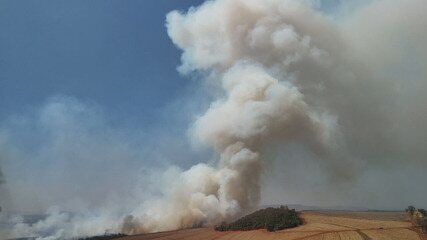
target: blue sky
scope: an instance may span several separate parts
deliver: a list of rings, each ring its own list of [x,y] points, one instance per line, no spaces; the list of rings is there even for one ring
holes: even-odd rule
[[[212,149],[193,146],[187,130],[191,127],[198,113],[203,115],[216,92],[206,88],[203,82],[192,75],[183,76],[177,71],[180,61],[181,52],[172,42],[167,33],[165,22],[166,14],[173,10],[187,11],[190,7],[200,5],[204,0],[47,0],[40,1],[19,0],[0,0],[0,182],[4,177],[6,184],[0,184],[0,196],[4,189],[10,191],[8,199],[0,199],[0,206],[19,211],[42,212],[51,206],[60,205],[66,209],[79,210],[83,202],[84,207],[94,207],[111,195],[125,196],[141,185],[151,185],[138,181],[153,173],[155,179],[162,177],[154,171],[171,167],[172,173],[176,167],[187,169],[196,163],[214,162],[215,157]],[[372,0],[351,1],[341,0],[306,0],[319,3],[320,10],[333,17],[338,25],[360,7]],[[285,201],[307,199],[303,204],[315,204],[316,199],[299,195],[299,187],[290,198],[283,200],[281,193],[272,196],[268,201]],[[322,175],[315,165],[311,170],[314,177],[306,180],[306,186],[316,186],[322,183]],[[393,176],[382,178],[383,182],[376,180],[376,169],[366,174],[378,183],[378,189],[383,189],[383,183],[396,176],[378,168],[381,174]],[[384,196],[392,196],[395,189],[404,189],[412,183],[408,180],[406,185],[386,188]],[[408,103],[424,93],[421,86],[413,96],[408,93]],[[424,138],[416,123],[413,128],[419,135],[415,140]],[[395,173],[403,175],[413,170],[409,168],[401,173],[401,168]],[[274,182],[282,187],[287,177]],[[421,191],[417,198],[421,201],[426,198]],[[413,181],[418,182],[417,174],[413,174]],[[397,72],[407,65],[400,64]],[[271,188],[274,193],[276,185],[272,184]],[[278,167],[278,175],[284,175]],[[301,164],[301,169],[307,168]]]
[[[132,1],[88,0],[65,1],[61,0],[27,1],[8,0],[0,2],[0,155],[0,166],[7,182],[8,188],[12,190],[10,204],[19,210],[42,211],[53,205],[62,204],[72,210],[76,203],[64,201],[78,196],[90,196],[83,200],[95,205],[114,189],[122,194],[131,192],[135,181],[149,167],[171,163],[185,169],[197,162],[209,162],[214,158],[209,149],[194,149],[186,133],[196,115],[206,111],[210,98],[200,82],[189,76],[181,76],[176,69],[180,64],[180,52],[169,39],[165,25],[165,15],[175,9],[185,11],[192,6],[199,6],[203,0],[172,0]],[[326,0],[321,7],[324,12],[333,13],[339,0]]]
[[[165,117],[165,112],[172,113],[181,99],[186,97],[189,90],[195,83],[187,77],[180,76],[176,69],[180,62],[180,52],[168,37],[165,25],[165,15],[174,9],[187,10],[190,6],[199,5],[202,1],[191,0],[121,1],[64,1],[60,0],[34,1],[11,1],[0,2],[0,144],[3,136],[7,135],[8,149],[14,152],[10,155],[0,157],[0,169],[6,177],[9,188],[18,191],[12,194],[15,207],[22,210],[42,210],[52,204],[61,202],[63,183],[72,182],[74,186],[82,186],[83,182],[91,181],[98,186],[113,178],[96,174],[98,181],[92,179],[98,167],[108,165],[110,170],[128,173],[128,180],[137,175],[133,170],[164,160],[190,165],[193,160],[188,155],[189,147],[185,141],[177,142],[176,138],[182,138],[189,123],[186,119],[178,123],[178,116]],[[32,194],[33,203],[19,202],[27,194]],[[126,184],[121,180],[113,179],[118,185],[117,189]],[[82,194],[70,191],[69,197]],[[57,177],[47,172],[61,172]],[[4,149],[0,146],[0,154],[4,154]],[[84,152],[91,153],[84,156],[78,156]],[[75,147],[82,142],[84,147]],[[68,182],[67,176],[75,180]],[[87,187],[75,191],[85,191]],[[10,210],[15,208],[9,204]],[[57,187],[53,182],[60,183]]]
[[[184,111],[187,116],[180,120],[175,113],[181,111],[184,103],[180,103],[197,84],[187,76],[181,76],[175,69],[180,63],[180,52],[168,37],[165,25],[165,15],[175,9],[186,11],[190,6],[199,5],[202,1],[189,0],[123,1],[64,1],[60,0],[34,1],[11,1],[0,2],[0,170],[5,176],[8,188],[13,190],[9,200],[2,198],[0,204],[10,210],[41,211],[52,205],[64,202],[64,197],[70,199],[74,196],[84,196],[103,185],[130,192],[129,188],[141,169],[156,162],[167,161],[189,165],[195,160],[186,141],[176,140],[185,138],[190,112]],[[96,202],[108,195],[109,189],[104,189],[91,200]],[[121,179],[113,178],[109,171],[126,172],[127,176]],[[87,185],[89,181],[97,187],[75,187]],[[62,192],[64,188],[71,189],[67,195]],[[8,138],[4,147],[2,137]],[[105,171],[97,171],[102,166]]]
[[[94,102],[104,107],[112,119],[132,119],[142,125],[151,124],[161,108],[184,94],[186,87],[192,83],[177,73],[176,68],[179,64],[180,53],[170,40],[164,27],[166,14],[173,9],[187,10],[190,6],[200,4],[202,0],[185,0],[173,1],[167,0],[145,1],[56,1],[1,1],[0,17],[0,119],[22,112],[33,106],[41,104],[49,97],[58,94],[75,97],[80,100]]]
[[[185,11],[191,6],[201,5],[202,0],[108,1],[97,0],[91,1],[78,0],[74,1],[54,0],[38,1],[20,1],[10,0],[1,2],[0,13],[0,120],[10,115],[24,112],[29,108],[43,103],[49,97],[60,94],[74,97],[82,101],[90,101],[100,105],[107,111],[111,120],[127,119],[142,125],[150,125],[158,121],[159,110],[171,102],[187,93],[188,86],[193,83],[187,78],[179,75],[176,69],[180,61],[180,53],[170,40],[166,32],[165,23],[165,16],[169,11],[177,9]],[[325,1],[324,7],[330,8],[336,4],[337,0]]]

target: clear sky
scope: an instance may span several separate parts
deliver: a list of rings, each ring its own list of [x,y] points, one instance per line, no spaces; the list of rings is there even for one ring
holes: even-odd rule
[[[182,90],[191,83],[179,75],[175,67],[179,65],[180,53],[170,40],[164,27],[166,14],[173,9],[187,10],[191,6],[200,4],[202,0],[191,0],[121,1],[90,1],[80,0],[74,1],[48,0],[46,1],[1,1],[0,6],[0,119],[10,115],[20,113],[33,106],[41,104],[50,96],[60,94],[74,97],[83,101],[92,101],[104,108],[112,119],[132,119],[143,125],[151,124],[159,108],[183,94]]]

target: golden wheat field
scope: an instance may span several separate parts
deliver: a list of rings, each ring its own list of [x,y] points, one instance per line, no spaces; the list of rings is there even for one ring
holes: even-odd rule
[[[426,240],[425,236],[421,235],[413,226],[404,213],[390,212],[303,212],[300,216],[304,219],[305,224],[296,228],[284,230],[276,232],[267,232],[266,230],[244,231],[219,232],[209,228],[190,229],[184,230],[138,235],[121,238],[121,240],[215,240],[336,240],[398,240],[402,239],[407,240]]]

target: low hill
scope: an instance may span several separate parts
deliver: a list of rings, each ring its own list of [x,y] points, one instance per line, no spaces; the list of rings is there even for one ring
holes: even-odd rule
[[[275,208],[271,207],[264,209],[259,210],[254,212],[239,219],[231,223],[223,223],[215,227],[215,230],[220,231],[244,231],[260,229],[266,229],[269,231],[276,231],[299,226],[302,222],[297,213],[294,209],[289,209],[288,207],[280,206],[279,208]]]

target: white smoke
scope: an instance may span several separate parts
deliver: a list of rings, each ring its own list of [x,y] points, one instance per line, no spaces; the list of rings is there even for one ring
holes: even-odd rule
[[[262,153],[265,145],[274,141],[297,141],[305,144],[316,153],[327,157],[332,149],[329,144],[333,135],[333,119],[325,112],[320,112],[309,106],[294,81],[299,79],[291,73],[290,67],[302,61],[311,61],[320,68],[325,67],[328,53],[312,43],[313,36],[306,35],[309,29],[300,30],[297,24],[305,18],[318,19],[315,23],[320,27],[327,24],[326,20],[306,6],[292,2],[274,1],[216,1],[204,3],[200,8],[190,10],[186,15],[175,12],[168,14],[167,19],[168,32],[175,44],[183,50],[183,63],[180,69],[183,73],[199,70],[209,72],[212,79],[218,79],[224,91],[224,96],[212,103],[209,109],[197,119],[191,131],[191,136],[196,143],[204,144],[213,148],[219,157],[219,162],[212,165],[199,164],[182,173],[175,187],[157,206],[149,206],[142,209],[142,216],[138,220],[143,231],[157,231],[202,225],[213,225],[256,207],[260,199],[260,176],[266,160]]]
[[[218,164],[210,167],[205,180],[194,178],[191,182],[197,186],[194,190],[184,183],[176,188],[190,189],[183,198],[172,197],[165,202],[179,203],[177,209],[189,208],[185,213],[194,212],[196,216],[184,216],[176,220],[175,228],[196,225],[201,222],[210,225],[257,206],[260,196],[260,176],[268,159],[265,152],[266,146],[273,143],[297,143],[306,147],[320,162],[334,181],[353,181],[354,173],[361,171],[368,160],[370,165],[397,162],[406,157],[412,163],[419,162],[424,150],[419,150],[408,157],[396,141],[407,134],[390,130],[396,127],[396,121],[404,121],[413,118],[406,116],[396,116],[396,110],[389,105],[390,101],[408,104],[413,104],[397,97],[396,84],[404,84],[405,79],[391,78],[384,71],[394,63],[383,63],[385,59],[380,55],[394,49],[376,49],[366,48],[364,37],[376,36],[376,41],[387,42],[386,38],[376,35],[375,30],[360,24],[367,19],[388,24],[401,21],[401,15],[410,15],[409,9],[426,9],[421,1],[400,2],[396,1],[379,1],[363,8],[340,24],[316,10],[309,2],[271,0],[265,1],[216,0],[206,2],[199,7],[190,9],[187,13],[172,12],[167,15],[168,33],[175,44],[183,51],[180,71],[185,74],[197,71],[208,73],[208,81],[216,81],[224,91],[224,95],[214,102],[206,112],[197,119],[191,131],[193,141],[213,147],[220,158]],[[230,169],[235,171],[232,179],[212,177],[230,170],[228,161],[239,155],[239,166]],[[375,14],[373,9],[390,9],[394,13],[388,22],[374,20],[385,16]],[[414,35],[426,39],[425,31],[416,28]],[[236,143],[239,149],[224,160],[224,152],[228,157],[230,148],[236,148]],[[186,176],[199,172],[199,167],[184,172]],[[141,219],[142,225],[150,223],[150,214]],[[413,72],[409,76],[426,75],[421,72]],[[394,57],[398,57],[404,49],[399,48]],[[421,27],[420,21],[413,18],[414,24]],[[208,208],[204,207],[206,202],[215,202]],[[173,209],[168,209],[169,214],[175,215]],[[197,205],[193,205],[193,197],[197,199]],[[381,27],[386,30],[394,24]],[[242,155],[241,149],[248,153]],[[406,66],[400,63],[396,67]],[[423,81],[422,77],[415,81]]]
[[[146,231],[157,231],[202,225],[211,226],[257,206],[260,198],[260,176],[263,164],[262,153],[263,144],[276,138],[289,141],[310,139],[310,144],[315,144],[317,148],[322,147],[328,135],[328,128],[324,125],[319,116],[312,112],[303,100],[303,96],[293,87],[281,82],[269,75],[260,67],[250,64],[239,64],[227,71],[222,77],[226,97],[215,102],[205,114],[197,119],[192,132],[194,139],[198,142],[209,144],[217,151],[220,160],[212,166],[205,164],[199,164],[178,175],[171,193],[161,200],[156,199],[156,204],[142,209],[141,228]]]
[[[321,182],[334,187],[338,185],[355,186],[360,194],[372,191],[365,181],[359,181],[357,175],[366,176],[375,186],[376,178],[385,179],[373,169],[386,169],[393,165],[411,164],[425,170],[427,150],[424,146],[427,141],[427,111],[424,105],[427,99],[426,88],[427,19],[424,15],[427,6],[423,0],[391,1],[380,0],[361,6],[338,21],[320,12],[311,1],[279,0],[216,0],[207,2],[184,13],[175,10],[167,15],[167,31],[174,44],[182,50],[182,65],[178,68],[182,74],[203,73],[207,82],[222,94],[196,119],[189,132],[192,143],[214,149],[216,161],[199,163],[186,170],[174,167],[155,177],[163,179],[164,183],[154,180],[156,194],[145,197],[124,211],[112,212],[104,209],[94,216],[72,215],[57,211],[41,222],[32,225],[18,224],[15,232],[55,238],[75,237],[104,231],[133,233],[159,231],[198,226],[210,226],[235,217],[256,207],[260,203],[263,174],[274,163],[277,171],[289,172],[293,170],[283,170],[288,161],[297,161],[295,171],[302,182],[310,180],[311,175],[298,166],[313,159],[328,179]],[[427,201],[427,195],[418,193],[417,201]],[[274,162],[280,152],[283,162]],[[296,148],[303,153],[293,157]]]

